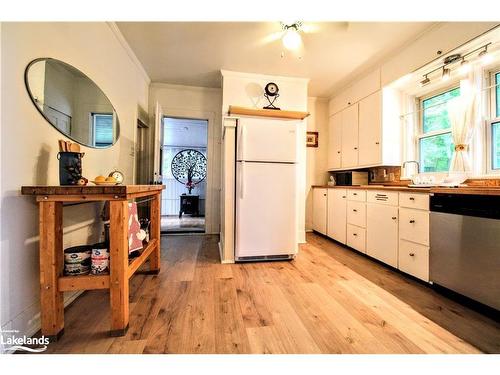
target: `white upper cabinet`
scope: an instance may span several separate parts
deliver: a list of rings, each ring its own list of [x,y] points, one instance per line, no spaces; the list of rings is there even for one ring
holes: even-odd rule
[[[380,69],[376,69],[350,86],[344,89],[331,99],[329,105],[329,110],[330,114],[334,114],[343,110],[351,105],[360,101],[360,100],[381,89]]]
[[[380,90],[359,101],[359,166],[368,166],[382,163],[382,136],[382,94]]]
[[[328,156],[328,169],[333,169],[341,167],[341,160],[342,144],[341,140],[342,134],[342,112],[330,116],[329,123]]]
[[[328,169],[332,170],[378,166],[401,166],[401,130],[402,126],[400,118],[401,110],[401,97],[399,92],[391,88],[384,88],[373,93],[330,117],[330,139],[328,152],[329,160]],[[332,129],[340,123],[342,130],[340,139]],[[340,155],[338,152],[340,147]]]
[[[357,103],[342,111],[342,131],[341,164],[342,168],[356,167],[358,164],[358,105]]]

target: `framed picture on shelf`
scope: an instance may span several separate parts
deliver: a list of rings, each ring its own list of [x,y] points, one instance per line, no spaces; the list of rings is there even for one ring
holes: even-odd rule
[[[312,131],[307,131],[306,140],[306,146],[309,147],[318,147],[318,132]]]

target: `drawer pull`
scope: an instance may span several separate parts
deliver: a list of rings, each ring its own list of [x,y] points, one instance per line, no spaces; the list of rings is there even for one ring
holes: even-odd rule
[[[353,209],[353,212],[357,212],[357,209]]]
[[[414,222],[415,224],[415,220],[410,220],[409,223],[413,224]]]
[[[356,196],[358,194],[355,192],[352,194]]]
[[[409,256],[413,257],[416,255],[413,253],[409,253]]]
[[[353,236],[357,236],[357,233],[353,233]]]
[[[340,152],[342,151],[337,151],[338,154],[342,153]]]
[[[322,195],[326,197],[327,195],[328,194],[324,194]]]
[[[375,142],[376,145],[379,145],[381,143],[379,142]]]
[[[409,197],[409,200],[413,201],[416,199],[413,197]]]
[[[392,219],[395,220],[398,218],[394,216],[393,215]]]
[[[342,196],[342,198],[346,198],[346,196]]]

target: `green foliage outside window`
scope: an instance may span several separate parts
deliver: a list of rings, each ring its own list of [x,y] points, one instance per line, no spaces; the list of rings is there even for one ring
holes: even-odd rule
[[[448,170],[454,147],[452,140],[451,131],[443,133],[420,138],[419,147],[421,168],[423,172],[442,172]],[[447,108],[447,102],[452,99],[460,95],[460,88],[456,88],[422,101],[422,110],[423,134],[450,129],[451,125],[449,119]]]

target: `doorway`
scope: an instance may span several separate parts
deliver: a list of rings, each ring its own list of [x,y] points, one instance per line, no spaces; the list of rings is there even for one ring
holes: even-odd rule
[[[162,182],[166,186],[162,193],[161,218],[161,232],[166,233],[205,233],[205,209],[206,203],[208,120],[203,119],[168,117],[163,117],[162,126],[162,144],[160,152]]]

